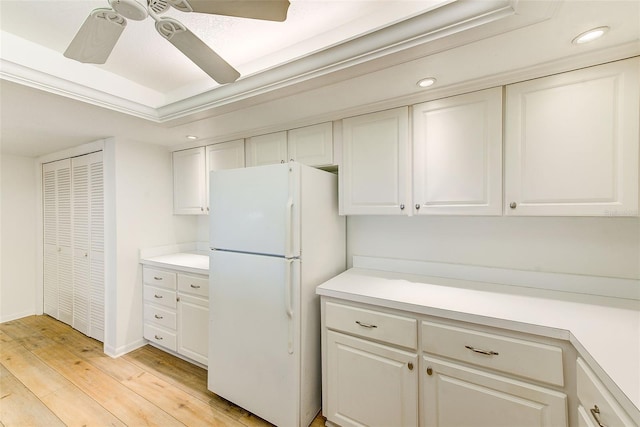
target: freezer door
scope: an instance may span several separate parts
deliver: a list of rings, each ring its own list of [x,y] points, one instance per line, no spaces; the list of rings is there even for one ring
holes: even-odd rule
[[[299,187],[300,165],[293,163],[215,171],[210,174],[210,194],[210,227],[211,247],[216,249],[291,257],[299,257]]]
[[[275,257],[218,251],[212,251],[210,281],[210,331],[209,344],[208,387],[213,392],[280,427],[300,426],[300,354],[299,277],[300,261]]]

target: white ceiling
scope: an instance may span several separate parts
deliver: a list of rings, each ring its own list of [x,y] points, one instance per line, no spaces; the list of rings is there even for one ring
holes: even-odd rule
[[[337,119],[341,111],[351,111],[354,107],[400,97],[420,96],[414,82],[426,74],[438,77],[437,90],[495,76],[590,53],[605,60],[640,54],[640,1],[533,0],[529,1],[501,0],[292,0],[287,21],[279,23],[171,11],[171,15],[186,25],[242,73],[240,81],[220,87],[156,33],[150,18],[140,22],[131,21],[105,65],[80,64],[61,55],[91,9],[107,6],[107,1],[0,0],[0,28],[2,32],[0,55],[0,117],[2,152],[34,157],[111,135],[166,145],[180,144],[186,134],[196,134],[203,138],[237,137],[288,122],[304,122],[313,118]],[[575,46],[570,41],[579,32],[601,25],[612,27],[605,38],[591,45]]]

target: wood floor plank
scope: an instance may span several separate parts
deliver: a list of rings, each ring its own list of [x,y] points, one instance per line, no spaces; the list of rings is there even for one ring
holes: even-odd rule
[[[26,387],[14,376],[10,372],[4,365],[0,364],[0,422],[5,426],[29,426],[44,425],[54,427],[66,425],[59,418]]]
[[[159,426],[183,425],[164,411],[125,386],[117,380],[99,370],[87,362],[69,352],[63,345],[58,344],[44,349],[35,351],[36,355],[68,379],[75,385],[127,425],[136,426]]]

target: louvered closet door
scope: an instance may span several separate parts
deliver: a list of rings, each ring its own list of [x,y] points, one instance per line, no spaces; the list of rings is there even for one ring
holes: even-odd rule
[[[89,330],[88,335],[100,341],[104,341],[104,335],[105,313],[104,308],[105,298],[104,275],[104,188],[103,171],[102,152],[92,154],[89,160],[89,199],[90,203],[89,218],[90,230],[89,259],[90,288],[89,297]]]
[[[88,335],[89,325],[90,268],[89,256],[90,234],[89,168],[87,155],[72,159],[73,219],[73,327],[83,333]]]

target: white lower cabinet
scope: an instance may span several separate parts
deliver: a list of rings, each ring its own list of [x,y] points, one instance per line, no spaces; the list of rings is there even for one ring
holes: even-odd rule
[[[417,426],[417,354],[335,332],[329,331],[327,335],[327,366],[328,370],[327,385],[333,392],[329,394],[324,414],[329,420],[343,426]]]
[[[143,272],[144,326],[144,338],[158,346],[179,354],[206,366],[208,362],[208,276],[188,274],[170,270],[152,268],[144,266]]]

